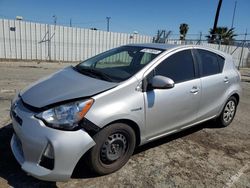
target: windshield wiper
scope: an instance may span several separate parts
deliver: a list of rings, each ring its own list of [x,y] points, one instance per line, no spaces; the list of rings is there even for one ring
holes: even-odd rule
[[[96,69],[90,68],[80,67],[76,66],[78,67],[75,67],[77,71],[81,73],[92,77],[99,78],[100,78],[106,81],[110,81],[113,82],[114,80],[108,75],[107,74]]]

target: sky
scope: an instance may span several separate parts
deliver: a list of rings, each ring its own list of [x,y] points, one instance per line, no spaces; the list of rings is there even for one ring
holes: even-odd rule
[[[213,25],[218,0],[122,0],[93,0],[89,1],[85,0],[69,0],[67,1],[59,0],[0,0],[0,18],[6,18],[15,19],[16,16],[22,16],[24,20],[46,23],[53,23],[53,15],[56,15],[58,25],[70,25],[70,18],[71,20],[72,26],[87,28],[96,28],[102,30],[106,30],[107,26],[106,17],[111,17],[110,22],[110,31],[117,32],[133,33],[135,31],[141,34],[154,36],[159,28],[172,31],[172,35],[178,38],[179,32],[179,27],[181,23],[187,23],[189,27],[188,35],[197,34],[201,32],[205,35]],[[245,34],[246,28],[250,34],[250,0],[223,0],[218,26],[224,26],[231,27],[235,1],[237,1],[234,23],[235,30],[237,34]],[[243,35],[238,37],[239,38],[243,38]]]

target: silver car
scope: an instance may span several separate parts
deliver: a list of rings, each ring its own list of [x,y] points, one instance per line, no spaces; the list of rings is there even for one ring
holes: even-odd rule
[[[24,171],[39,179],[53,181],[64,181],[70,178],[73,171],[80,159],[84,156],[87,165],[95,172],[102,175],[114,172],[126,164],[136,147],[164,136],[172,134],[211,119],[216,119],[218,125],[226,127],[231,123],[235,115],[241,92],[240,83],[240,75],[235,66],[231,56],[219,51],[199,46],[179,46],[160,44],[138,44],[122,46],[105,52],[84,61],[76,66],[67,67],[35,83],[21,92],[13,99],[11,107],[11,114],[14,133],[10,143],[14,155]]]

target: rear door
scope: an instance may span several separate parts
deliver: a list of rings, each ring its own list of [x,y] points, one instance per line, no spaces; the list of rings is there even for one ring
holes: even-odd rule
[[[201,82],[202,88],[201,95],[201,99],[198,116],[200,118],[197,120],[202,120],[208,118],[210,118],[218,114],[221,107],[225,101],[224,96],[224,94],[227,88],[229,83],[227,79],[228,79],[222,72],[222,71],[224,64],[225,59],[217,54],[206,50],[200,49],[196,49],[196,53],[199,63],[200,70],[201,76]]]
[[[194,60],[190,49],[177,52],[164,60],[146,77],[149,85],[154,75],[161,75],[173,79],[175,83],[174,87],[170,89],[159,89],[149,90],[144,92],[144,96],[146,113],[146,123],[147,137],[152,139],[165,134],[168,134],[175,131],[175,130],[188,125],[195,121],[200,100],[200,89],[201,85],[200,80],[196,74]]]

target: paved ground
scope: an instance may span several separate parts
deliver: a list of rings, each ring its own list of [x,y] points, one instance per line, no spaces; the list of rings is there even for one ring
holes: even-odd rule
[[[0,187],[95,187],[188,187],[250,187],[250,69],[246,69],[242,70],[242,80],[243,93],[236,117],[232,124],[226,128],[216,128],[213,121],[199,125],[182,133],[161,139],[137,149],[127,165],[117,172],[107,176],[97,177],[90,173],[82,166],[75,171],[74,176],[71,181],[53,183],[40,181],[28,176],[22,171],[12,155],[10,150],[9,143],[12,132],[9,116],[9,110],[10,102],[15,92],[41,77],[68,65],[64,64],[32,63],[9,63],[0,62]]]

